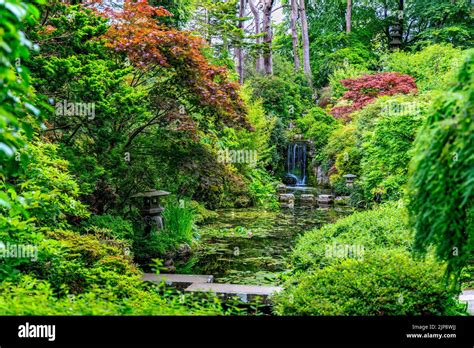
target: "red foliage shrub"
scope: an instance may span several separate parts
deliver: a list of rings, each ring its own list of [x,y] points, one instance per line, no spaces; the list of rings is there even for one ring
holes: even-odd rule
[[[331,113],[334,118],[344,120],[342,121],[347,122],[351,120],[350,115],[352,112],[356,110],[352,105],[346,105],[344,106],[340,106],[332,108]]]
[[[413,78],[411,76],[398,73],[385,72],[371,75],[365,75],[361,77],[352,79],[346,79],[341,81],[344,87],[348,89],[343,96],[344,100],[352,101],[352,105],[334,107],[330,112],[335,118],[342,119],[346,121],[350,120],[350,114],[355,111],[374,101],[379,96],[400,94],[417,93],[417,88]]]

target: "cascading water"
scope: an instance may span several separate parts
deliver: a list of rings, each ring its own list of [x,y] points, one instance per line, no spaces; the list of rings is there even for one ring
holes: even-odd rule
[[[296,142],[288,145],[288,149],[287,160],[287,177],[291,177],[295,179],[297,186],[306,186],[306,152],[307,146],[306,142]]]

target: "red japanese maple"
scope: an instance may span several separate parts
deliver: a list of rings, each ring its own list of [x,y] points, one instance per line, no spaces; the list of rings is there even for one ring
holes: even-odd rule
[[[370,75],[365,75],[361,77],[352,79],[346,79],[341,81],[344,87],[348,89],[343,96],[343,100],[352,101],[352,105],[339,106],[335,107],[331,110],[331,114],[336,118],[349,120],[351,113],[362,108],[366,105],[372,102],[379,96],[400,94],[417,93],[417,88],[414,80],[411,76],[398,73],[386,72]]]
[[[172,16],[164,7],[155,8],[149,5],[146,0],[139,0],[135,1],[127,0],[122,11],[108,11],[108,15],[112,18],[111,25],[105,36],[107,40],[107,45],[116,51],[125,53],[132,64],[144,71],[149,71],[157,67],[170,68],[173,72],[173,81],[187,90],[194,94],[196,102],[203,106],[213,107],[224,122],[230,125],[241,125],[251,128],[245,119],[246,111],[243,102],[238,93],[239,85],[229,80],[227,68],[210,64],[201,51],[206,45],[204,40],[188,31],[178,30],[170,28],[159,22],[159,17]]]

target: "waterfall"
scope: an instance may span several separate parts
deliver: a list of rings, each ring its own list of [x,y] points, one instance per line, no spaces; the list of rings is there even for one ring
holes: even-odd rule
[[[296,185],[301,186],[306,185],[306,150],[307,146],[306,142],[297,142],[289,144],[288,148],[287,159],[287,176],[294,178],[296,181]]]

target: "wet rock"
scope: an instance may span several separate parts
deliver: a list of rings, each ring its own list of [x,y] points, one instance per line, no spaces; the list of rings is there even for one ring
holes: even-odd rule
[[[277,187],[277,192],[280,193],[284,193],[286,190],[286,185],[284,184],[278,184]]]
[[[295,197],[294,194],[280,194],[279,197],[280,206],[283,208],[294,208]]]
[[[297,184],[297,179],[294,177],[290,176],[287,176],[283,179],[283,183],[287,185],[293,186]]]
[[[319,195],[317,201],[318,199],[318,203],[328,204],[333,202],[334,201],[334,197],[331,195]]]
[[[168,273],[169,272],[172,273],[176,271],[176,266],[175,268],[173,259],[169,259],[164,262],[164,267]]]
[[[330,182],[329,177],[327,172],[323,170],[323,169],[321,166],[317,166],[315,169],[315,175],[317,179],[317,182],[319,186],[324,186],[329,185]]]
[[[300,199],[300,204],[303,206],[312,206],[316,203],[315,196],[312,194],[301,194]]]
[[[183,256],[189,255],[191,253],[191,249],[189,245],[187,244],[184,244],[180,245],[177,251],[178,255]]]

